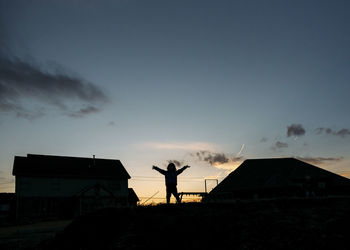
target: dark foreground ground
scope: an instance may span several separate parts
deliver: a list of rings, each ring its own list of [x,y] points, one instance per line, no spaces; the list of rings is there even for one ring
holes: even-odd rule
[[[103,210],[79,218],[74,221],[52,240],[45,241],[33,249],[152,249],[271,249],[350,249],[350,198],[338,198],[306,199],[284,199],[236,202],[224,204],[202,204],[198,203],[141,207],[132,210],[118,209],[111,209]]]

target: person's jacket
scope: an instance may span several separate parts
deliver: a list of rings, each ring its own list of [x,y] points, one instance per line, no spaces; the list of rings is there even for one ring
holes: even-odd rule
[[[165,175],[165,184],[168,185],[177,185],[177,175],[181,174],[187,167],[188,166],[185,166],[182,168],[175,171],[169,171],[161,169],[155,166],[154,169],[161,173],[161,174]]]

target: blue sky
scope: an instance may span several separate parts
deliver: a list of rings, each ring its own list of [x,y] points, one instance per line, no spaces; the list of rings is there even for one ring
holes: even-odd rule
[[[169,159],[193,166],[183,174],[179,189],[200,191],[204,188],[203,177],[216,176],[221,180],[246,158],[277,157],[298,157],[335,172],[349,176],[350,122],[349,111],[350,47],[349,18],[350,4],[346,1],[178,1],[100,1],[86,0],[64,1],[12,1],[0,0],[0,7],[0,71],[0,191],[13,191],[11,172],[14,156],[30,153],[92,157],[120,159],[134,179],[130,184],[140,196],[148,196],[159,190],[161,198],[164,190],[161,178],[150,167],[155,164],[165,168]]]

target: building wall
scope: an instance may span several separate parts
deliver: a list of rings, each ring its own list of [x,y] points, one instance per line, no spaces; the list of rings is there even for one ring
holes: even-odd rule
[[[23,197],[70,197],[76,195],[84,189],[95,185],[99,184],[105,187],[113,193],[117,197],[127,197],[128,193],[128,179],[122,180],[108,179],[66,178],[40,177],[30,177],[16,176],[16,195]]]

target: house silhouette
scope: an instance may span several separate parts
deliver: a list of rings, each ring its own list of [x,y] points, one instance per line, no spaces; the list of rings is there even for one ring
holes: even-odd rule
[[[128,188],[128,181],[131,177],[127,172],[120,160],[108,159],[86,158],[76,157],[28,154],[26,157],[20,156],[15,156],[13,168],[13,174],[16,178],[15,183],[15,189],[17,204],[17,218],[40,217],[70,217],[105,207],[126,206],[132,204],[136,204],[137,195]]]
[[[235,170],[231,173],[217,186],[208,194],[205,200],[210,201],[241,198],[245,198],[249,199],[254,198],[293,197],[318,196],[327,195],[337,195],[350,194],[350,179],[341,176],[310,164],[294,158],[274,158],[270,159],[250,159],[245,161]]]

